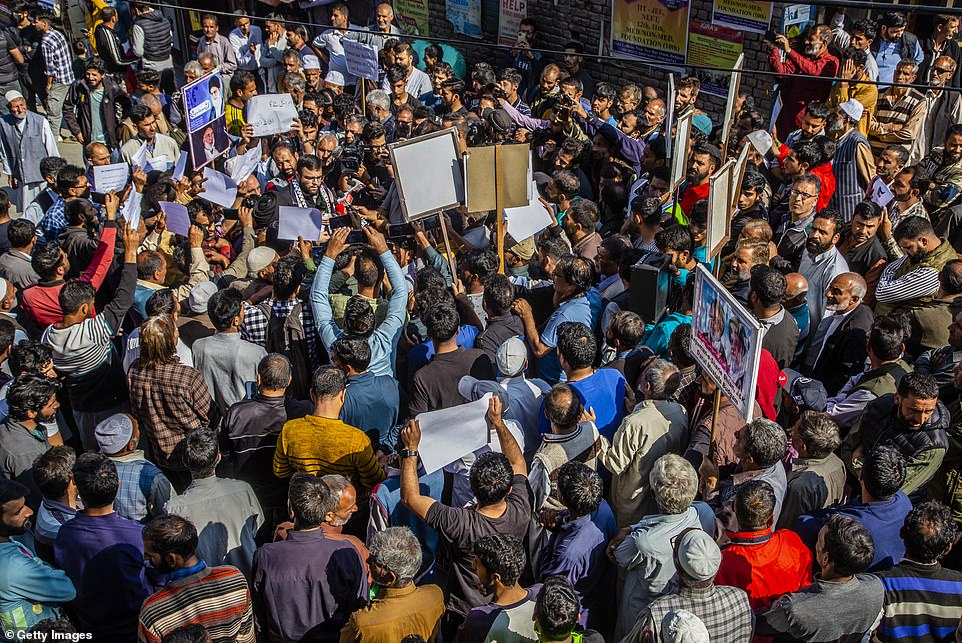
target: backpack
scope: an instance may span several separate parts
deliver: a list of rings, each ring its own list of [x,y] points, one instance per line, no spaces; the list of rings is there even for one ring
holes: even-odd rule
[[[270,299],[257,305],[268,319],[265,340],[267,353],[281,353],[290,360],[292,371],[292,380],[287,392],[289,396],[298,399],[309,399],[311,377],[313,370],[310,362],[306,334],[301,320],[302,302],[298,301],[286,317],[276,316]]]

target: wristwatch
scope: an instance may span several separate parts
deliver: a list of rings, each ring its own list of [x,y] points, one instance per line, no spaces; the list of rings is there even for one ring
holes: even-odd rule
[[[402,458],[406,458],[413,457],[415,458],[419,456],[418,450],[401,449],[398,455]]]

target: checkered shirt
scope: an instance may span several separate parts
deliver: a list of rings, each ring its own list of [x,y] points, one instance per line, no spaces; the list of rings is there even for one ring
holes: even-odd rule
[[[246,341],[265,347],[267,346],[267,331],[269,323],[269,319],[259,307],[245,303],[244,318],[239,330],[242,338]],[[314,366],[318,365],[317,347],[320,343],[320,339],[313,316],[312,308],[309,303],[301,301],[301,323],[304,329],[310,363]],[[275,315],[280,318],[286,318],[299,300],[295,299],[283,301],[275,299],[268,300]]]
[[[65,199],[59,197],[58,200],[49,208],[40,221],[37,226],[37,234],[44,242],[56,241],[59,235],[69,224],[65,216]]]
[[[54,82],[68,85],[74,82],[74,76],[72,68],[72,59],[66,37],[60,32],[50,27],[42,37],[41,48],[46,65],[45,72],[47,76],[53,77]]]
[[[672,610],[684,609],[696,615],[705,625],[713,641],[746,642],[751,641],[753,628],[753,616],[746,592],[740,588],[712,585],[706,588],[681,587],[676,577],[668,587],[669,593],[658,598],[640,615],[641,619],[650,618],[655,627],[656,638],[661,629],[661,623],[667,613]]]

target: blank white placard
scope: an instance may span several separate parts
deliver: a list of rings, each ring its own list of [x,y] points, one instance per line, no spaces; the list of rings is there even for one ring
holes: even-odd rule
[[[460,205],[465,199],[463,173],[460,163],[456,130],[451,128],[391,145],[390,152],[403,208],[408,219],[412,220]]]
[[[476,401],[449,408],[418,414],[417,419],[421,432],[419,454],[426,473],[432,473],[488,444],[489,430],[486,419],[491,393],[487,393]]]

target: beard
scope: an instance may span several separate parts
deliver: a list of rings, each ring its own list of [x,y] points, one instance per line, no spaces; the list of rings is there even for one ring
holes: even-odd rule
[[[32,521],[28,518],[22,525],[17,526],[0,523],[0,536],[8,538],[10,537],[21,536],[27,533],[32,528]]]
[[[813,256],[820,255],[827,251],[831,248],[832,244],[820,244],[819,242],[810,239],[806,243],[806,250]]]
[[[839,303],[832,303],[826,302],[826,310],[834,312],[844,311],[847,307]]]
[[[918,264],[924,259],[927,254],[926,250],[920,249],[913,253],[908,255],[909,259],[912,264]]]

